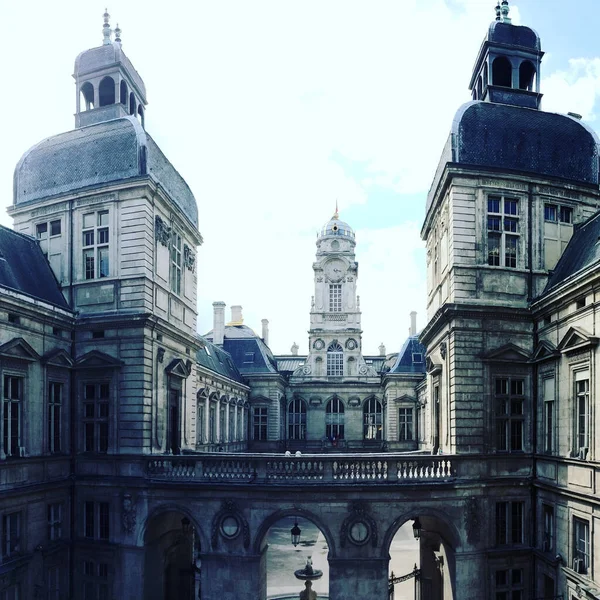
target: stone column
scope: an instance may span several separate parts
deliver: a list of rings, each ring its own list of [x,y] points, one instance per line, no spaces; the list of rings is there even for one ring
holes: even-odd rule
[[[385,559],[375,558],[356,558],[352,559],[329,559],[329,600],[347,600],[351,598],[367,598],[371,600],[388,600],[389,557]]]
[[[259,555],[201,554],[201,580],[202,600],[266,600],[266,595],[266,551]]]

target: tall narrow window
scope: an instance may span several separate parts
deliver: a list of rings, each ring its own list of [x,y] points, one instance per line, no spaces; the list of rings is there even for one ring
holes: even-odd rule
[[[295,398],[288,404],[288,439],[293,440],[304,440],[306,437],[306,419],[307,413],[306,404],[301,398]]]
[[[495,379],[495,398],[496,450],[501,451],[522,451],[524,446],[523,436],[524,432],[524,391],[525,381],[520,378],[500,377]]]
[[[329,312],[342,312],[342,284],[329,284]]]
[[[168,450],[171,454],[176,455],[180,454],[181,450],[181,413],[182,391],[182,383],[180,378],[176,377],[169,377],[168,400],[168,405],[167,438]]]
[[[510,569],[503,569],[495,571],[494,581],[495,585],[494,596],[494,600],[524,600],[524,572],[522,568],[514,568]]]
[[[514,501],[510,502],[496,502],[496,545],[518,544],[522,544],[524,537],[523,531],[524,525],[523,516],[524,518],[524,503],[520,501]]]
[[[413,408],[399,408],[398,421],[398,437],[399,441],[411,441],[414,439],[413,430]]]
[[[382,408],[381,402],[375,398],[371,397],[365,403],[363,409],[363,439],[368,440],[382,440],[382,427],[383,423]]]
[[[110,514],[108,502],[84,501],[84,534],[85,538],[108,541],[109,537],[109,524]]]
[[[487,210],[487,227],[488,235],[487,240],[488,264],[492,266],[502,266],[516,269],[518,260],[519,220],[518,200],[514,198],[505,198],[501,196],[489,196]]]
[[[62,503],[52,503],[47,505],[47,533],[49,541],[55,541],[62,538]]]
[[[542,550],[545,552],[550,552],[554,551],[554,538],[555,534],[554,531],[555,527],[554,520],[554,507],[543,503],[542,507],[543,525],[543,529]]]
[[[575,452],[579,458],[586,459],[589,448],[589,428],[590,416],[589,393],[589,374],[586,372],[581,374],[576,373],[575,391],[576,395],[575,407],[576,415],[576,434],[575,439],[576,443]]]
[[[327,354],[327,376],[343,376],[343,349],[339,343],[334,342],[328,347]]]
[[[172,235],[171,244],[171,291],[179,295],[181,294],[182,259],[182,239],[180,234],[174,231]]]
[[[21,439],[21,407],[23,399],[23,378],[9,375],[4,375],[3,413],[3,449],[6,456],[19,456],[19,448],[22,444]]]
[[[82,248],[83,246],[83,265],[84,277],[86,280],[98,278],[108,277],[110,272],[109,267],[109,243],[110,239],[109,226],[109,212],[106,210],[83,214]]]
[[[92,383],[84,385],[83,421],[84,429],[84,448],[86,452],[107,452],[109,443],[110,384],[106,383]]]
[[[61,415],[63,395],[63,384],[56,382],[50,382],[48,394],[48,419],[47,423],[48,447],[49,452],[58,454],[61,450]]]
[[[573,520],[573,568],[576,572],[584,574],[587,573],[590,565],[590,536],[589,521],[574,517]]]
[[[99,562],[92,560],[85,560],[83,563],[83,600],[108,600],[110,597],[110,591],[108,565],[107,563]]]
[[[554,427],[555,395],[555,382],[554,377],[543,379],[543,398],[544,402],[543,415],[543,448],[545,453],[554,453]]]
[[[54,565],[46,568],[46,576],[47,598],[49,600],[60,600],[65,597],[62,595],[61,574],[61,567]]]
[[[326,435],[330,440],[335,441],[339,439],[344,439],[345,417],[345,408],[340,398],[334,397],[327,403],[326,410]]]
[[[209,443],[217,443],[216,432],[216,402],[211,402],[209,410]]]
[[[268,424],[268,408],[263,406],[257,406],[253,408],[253,440],[267,440]]]
[[[220,405],[219,416],[219,442],[223,444],[226,440],[226,409],[225,405],[222,401]]]
[[[2,558],[7,559],[16,555],[21,551],[21,512],[13,512],[2,516]]]
[[[227,443],[235,441],[236,408],[234,404],[229,404],[229,414],[228,435],[228,439],[225,441],[229,442]]]

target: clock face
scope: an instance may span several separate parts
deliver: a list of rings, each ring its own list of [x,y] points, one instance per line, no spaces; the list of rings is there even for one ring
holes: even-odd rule
[[[332,281],[337,282],[341,280],[344,276],[346,271],[346,266],[343,261],[338,259],[334,259],[329,261],[324,267],[324,271],[328,278]]]
[[[366,523],[362,521],[355,521],[351,526],[349,531],[351,540],[356,544],[362,544],[366,542],[368,538],[369,534],[369,529]]]

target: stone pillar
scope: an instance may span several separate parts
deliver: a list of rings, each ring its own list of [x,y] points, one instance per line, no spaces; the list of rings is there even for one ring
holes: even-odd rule
[[[202,600],[266,600],[266,550],[260,555],[201,554],[201,582]]]
[[[329,600],[347,600],[351,598],[367,598],[371,600],[388,600],[389,557],[385,559],[377,558],[357,558],[353,559],[329,559]]]

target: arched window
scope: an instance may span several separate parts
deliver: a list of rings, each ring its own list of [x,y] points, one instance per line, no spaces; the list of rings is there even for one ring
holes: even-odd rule
[[[142,126],[143,127],[145,126],[144,119],[144,110],[142,105],[140,104],[138,107],[138,119],[139,119]]]
[[[519,69],[519,88],[525,90],[534,91],[535,77],[536,73],[534,65],[529,61],[525,60],[520,64]]]
[[[215,392],[210,396],[209,411],[209,443],[217,443],[217,432],[216,427],[217,421],[217,412],[218,396]]]
[[[224,397],[222,397],[220,402],[219,413],[219,443],[226,443],[226,405],[227,399]]]
[[[363,438],[366,440],[382,440],[382,405],[374,396],[365,402],[363,409]]]
[[[307,411],[306,404],[301,398],[294,398],[288,405],[288,439],[293,440],[302,440],[306,439],[306,419]]]
[[[197,446],[206,443],[206,418],[208,391],[204,388],[197,392],[197,405],[196,428],[196,440]]]
[[[129,111],[130,115],[135,115],[136,111],[136,103],[135,96],[133,92],[130,92],[129,99]]]
[[[327,376],[343,376],[343,348],[336,340],[329,345],[327,352]]]
[[[326,437],[333,442],[344,438],[345,409],[343,404],[339,398],[334,397],[326,405]]]
[[[512,66],[509,60],[505,57],[501,56],[494,59],[492,66],[492,84],[494,85],[506,87],[512,87]]]
[[[127,85],[125,81],[121,81],[120,84],[120,103],[126,106],[127,106],[128,100],[128,92]]]
[[[80,110],[83,111],[89,110],[94,108],[94,89],[90,81],[83,84],[80,90],[81,97]]]
[[[110,105],[115,103],[115,83],[112,77],[107,76],[100,82],[99,89],[99,103],[100,107]]]

